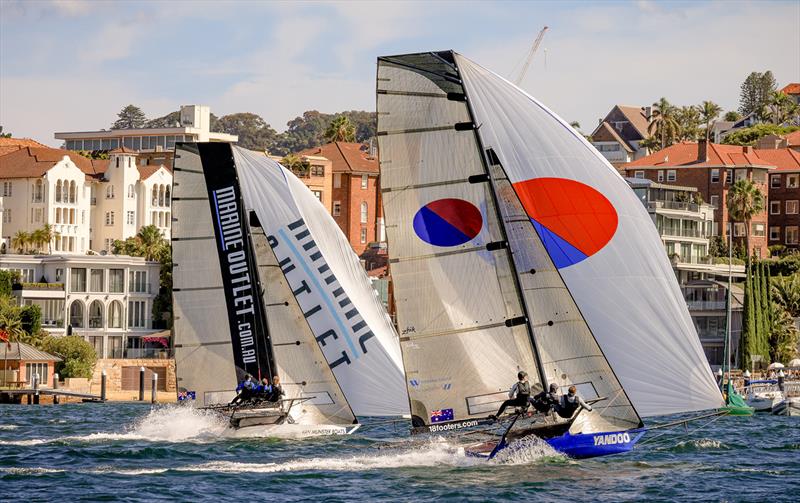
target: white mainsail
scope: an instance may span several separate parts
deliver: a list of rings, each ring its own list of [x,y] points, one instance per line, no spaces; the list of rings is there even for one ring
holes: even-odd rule
[[[267,317],[279,366],[286,365],[286,357],[308,361],[304,368],[311,364],[310,356],[315,354],[315,365],[327,365],[357,416],[395,416],[409,413],[402,369],[402,358],[395,330],[355,253],[333,219],[309,190],[292,173],[264,155],[237,147],[232,148],[246,208],[256,214],[273,256],[263,270]],[[301,333],[308,333],[309,340],[296,344]]]

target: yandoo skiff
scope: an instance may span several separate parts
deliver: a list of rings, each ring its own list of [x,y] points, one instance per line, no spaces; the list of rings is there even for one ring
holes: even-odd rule
[[[495,413],[520,369],[529,372],[534,393],[556,382],[563,394],[573,384],[584,399],[595,401],[592,412],[583,410],[565,423],[519,418],[471,447],[470,453],[490,457],[516,441],[537,436],[559,451],[579,458],[629,451],[644,433],[643,417],[719,408],[723,402],[658,234],[646,210],[617,171],[574,129],[518,87],[455,52],[444,51],[378,57],[377,106],[381,183],[398,324],[414,432],[459,432],[492,426],[486,417]]]

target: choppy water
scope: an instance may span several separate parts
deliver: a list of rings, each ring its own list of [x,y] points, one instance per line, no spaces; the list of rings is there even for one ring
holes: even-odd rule
[[[750,418],[724,417],[692,423],[688,430],[650,432],[639,449],[624,455],[578,461],[567,459],[542,445],[533,445],[510,458],[491,463],[466,457],[459,447],[443,439],[385,449],[385,441],[405,436],[405,427],[367,422],[354,436],[293,441],[231,438],[225,423],[210,415],[174,406],[151,407],[138,404],[86,404],[54,406],[0,406],[0,502],[13,499],[59,501],[117,500],[334,501],[362,500],[420,501],[431,500],[478,501],[535,499],[542,501],[800,501],[800,419],[763,415]]]

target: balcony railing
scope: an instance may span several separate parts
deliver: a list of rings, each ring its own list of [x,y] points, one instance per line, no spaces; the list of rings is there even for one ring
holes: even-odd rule
[[[167,348],[126,348],[124,357],[130,359],[167,359],[172,357],[172,351]]]
[[[36,290],[59,291],[64,291],[64,283],[38,283],[24,282],[22,283],[14,284],[12,287],[13,290]]]
[[[702,230],[696,229],[662,228],[657,229],[662,236],[683,237],[700,238],[705,238],[707,237]]]
[[[696,203],[685,202],[669,201],[648,201],[648,209],[666,209],[687,211],[694,212],[699,212],[700,208],[700,205]]]
[[[724,301],[693,300],[689,300],[691,301],[686,301],[688,306],[689,310],[704,311],[726,310],[726,302]]]

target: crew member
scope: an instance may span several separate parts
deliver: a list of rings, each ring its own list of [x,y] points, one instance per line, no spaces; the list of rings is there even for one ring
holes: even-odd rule
[[[250,374],[246,374],[245,379],[237,386],[236,390],[238,393],[236,397],[230,402],[230,405],[241,403],[250,400],[254,395],[257,384],[253,380],[252,376]]]
[[[272,390],[268,401],[276,402],[280,401],[281,397],[285,395],[285,393],[280,384],[280,379],[277,375],[273,377],[273,381]]]
[[[525,409],[528,407],[531,390],[530,384],[528,380],[527,372],[521,371],[518,374],[518,382],[513,385],[508,393],[509,399],[503,402],[496,415],[490,416],[490,419],[495,419],[500,416],[508,406],[521,407]]]
[[[541,413],[546,414],[555,409],[559,406],[559,394],[558,396],[559,386],[555,383],[551,383],[549,387],[549,391],[542,391],[529,400],[536,410]]]
[[[261,384],[258,388],[258,399],[263,401],[264,400],[269,400],[272,393],[272,387],[268,378],[264,377],[261,382]]]
[[[564,418],[571,418],[575,412],[580,408],[586,409],[588,411],[592,411],[592,407],[586,403],[584,401],[577,393],[576,387],[574,385],[569,387],[568,394],[562,396],[558,407],[556,410],[559,415]]]

